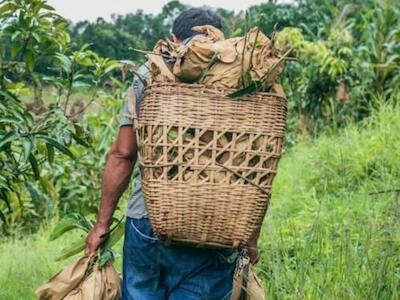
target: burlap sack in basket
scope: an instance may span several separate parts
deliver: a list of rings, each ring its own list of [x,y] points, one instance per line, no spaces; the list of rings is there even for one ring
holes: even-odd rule
[[[93,256],[88,257],[86,256],[81,258],[77,261],[61,270],[49,280],[49,282],[38,288],[35,293],[40,300],[115,300],[120,298],[120,278],[112,263],[108,263],[103,268],[99,269],[95,263],[93,266]]]
[[[231,88],[239,88],[243,86],[243,75],[249,71],[249,79],[256,81],[261,79],[273,66],[279,62],[279,58],[272,44],[272,41],[255,27],[249,31],[245,37],[225,39],[221,31],[211,26],[197,26],[192,30],[203,34],[194,37],[186,44],[169,51],[172,56],[177,56],[172,72],[180,81],[190,83],[195,82],[216,87]],[[284,64],[280,63],[269,74],[266,82],[271,85],[275,82],[278,76],[282,71]],[[172,82],[171,77],[167,80],[159,80],[155,77],[155,82]],[[160,46],[155,47],[156,53]],[[160,72],[156,70],[156,74]]]

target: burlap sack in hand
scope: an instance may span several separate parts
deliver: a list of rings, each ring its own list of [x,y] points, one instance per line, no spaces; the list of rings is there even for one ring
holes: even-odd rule
[[[254,271],[253,265],[251,265],[248,257],[240,257],[237,263],[237,267],[235,271],[233,282],[233,288],[231,298],[231,300],[266,300],[265,293],[262,283]]]
[[[112,263],[108,263],[103,268],[99,269],[93,257],[82,257],[76,262],[66,267],[50,279],[49,282],[40,287],[36,290],[36,294],[40,300],[110,300],[119,299],[120,293],[120,278]]]

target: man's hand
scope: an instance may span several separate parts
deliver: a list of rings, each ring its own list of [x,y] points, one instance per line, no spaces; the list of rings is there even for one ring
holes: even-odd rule
[[[97,223],[88,234],[86,242],[86,249],[85,251],[86,255],[90,255],[94,253],[100,246],[104,241],[106,237],[101,237],[109,231],[109,226],[104,225]]]

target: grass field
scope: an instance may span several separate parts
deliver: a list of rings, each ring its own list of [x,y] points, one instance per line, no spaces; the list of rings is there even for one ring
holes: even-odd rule
[[[300,144],[287,152],[281,164],[273,194],[273,204],[266,220],[260,247],[264,252],[258,269],[266,280],[269,299],[400,299],[400,193],[390,192],[371,194],[400,187],[400,109],[385,107],[366,123],[356,127],[349,127],[339,136],[324,136],[311,142]]]
[[[325,135],[312,141],[300,143],[287,151],[282,160],[274,188],[271,207],[265,222],[260,243],[262,257],[258,267],[258,272],[264,280],[269,299],[400,299],[400,194],[389,190],[400,188],[400,108],[383,107],[374,117],[357,127],[352,125],[337,135]],[[33,299],[33,289],[45,281],[66,262],[55,263],[54,258],[62,248],[77,237],[70,235],[54,242],[47,242],[51,223],[34,235],[0,242],[0,299]],[[120,257],[116,263],[120,269]]]

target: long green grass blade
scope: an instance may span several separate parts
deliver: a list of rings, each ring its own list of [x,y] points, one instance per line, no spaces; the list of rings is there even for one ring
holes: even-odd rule
[[[71,244],[70,246],[62,250],[60,256],[59,255],[56,259],[56,261],[60,261],[70,257],[77,254],[81,252],[85,249],[86,245],[86,236],[85,236],[80,239],[72,243]]]

